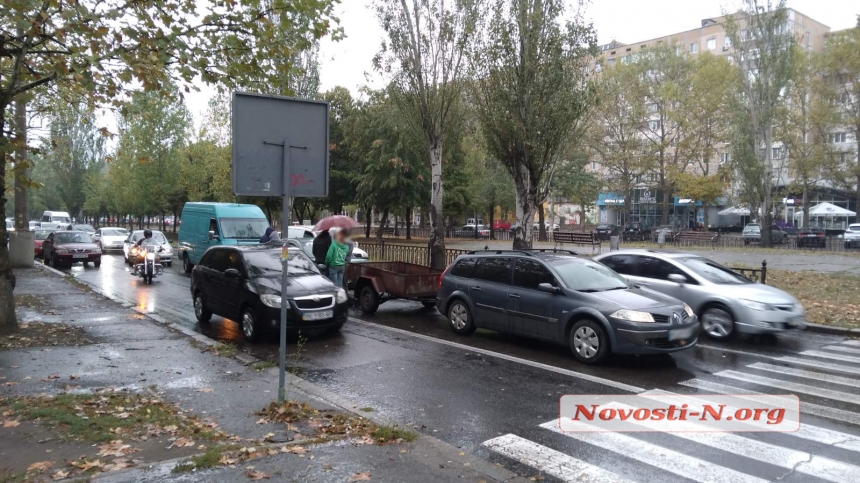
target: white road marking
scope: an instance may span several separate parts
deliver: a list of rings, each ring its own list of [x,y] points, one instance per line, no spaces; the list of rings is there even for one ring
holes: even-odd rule
[[[854,404],[860,404],[860,395],[858,395],[802,384],[750,374],[743,373],[731,370],[726,370],[714,374],[715,376],[728,378],[751,383],[787,390]]]
[[[800,426],[797,431],[790,433],[790,436],[830,445],[834,445],[851,451],[860,452],[860,437],[801,422]],[[695,379],[679,383],[691,387],[696,387],[714,393],[721,393],[731,395],[739,399],[749,400],[766,404],[773,404],[773,396],[763,397],[761,393],[757,393],[743,389]],[[676,402],[679,394],[661,390],[651,390],[641,394],[648,395],[655,399],[653,395],[671,395],[676,397],[666,398],[666,402]],[[855,423],[860,424],[860,415],[853,413],[821,406],[812,405],[827,410],[840,411],[853,418]],[[684,398],[702,402],[702,399],[693,394]],[[801,403],[801,409],[804,413],[809,403]],[[785,398],[786,402],[791,404],[795,403],[794,398]],[[735,408],[727,408],[727,411],[733,411]]]
[[[697,423],[677,421],[673,423],[673,427],[677,426],[679,432],[670,432],[674,436],[757,461],[792,470],[837,483],[849,481],[860,481],[860,467],[801,451],[794,450],[727,432],[715,432],[712,427]],[[640,421],[634,420],[627,422],[660,432],[665,426],[661,421]],[[615,403],[604,406],[628,409],[635,409],[631,406]]]
[[[812,350],[808,350],[800,353],[800,355],[804,355],[829,359],[838,360],[846,362],[853,362],[860,363],[860,357],[854,357],[846,355],[829,353],[827,352]]]
[[[697,379],[686,380],[678,383],[682,385],[715,393],[735,395],[740,398],[758,402],[767,403],[767,399],[756,397],[763,393],[738,387]],[[801,401],[801,413],[809,414],[838,421],[860,425],[860,414],[844,410]],[[824,439],[816,439],[813,434],[810,439],[832,444],[854,437],[847,435],[831,438],[827,437],[831,432],[840,435],[845,434],[827,430],[823,428],[817,428],[822,434]],[[801,430],[807,425],[801,423]],[[856,450],[860,452],[860,444]]]
[[[834,351],[860,355],[860,348],[846,347],[839,345],[831,345],[822,347],[822,349]]]
[[[482,445],[494,452],[566,482],[611,483],[630,483],[629,481],[603,469],[539,444],[512,434],[508,434],[483,442]]]
[[[856,346],[860,346],[860,340],[845,340],[847,341],[840,342],[840,344],[847,345]]]
[[[786,356],[784,357],[776,358],[773,360],[822,369],[823,369],[860,375],[860,368],[825,362],[817,360],[800,358],[796,357]]]
[[[809,379],[853,387],[860,387],[860,379],[833,375],[800,369],[763,363],[753,363],[746,367],[797,377]]]
[[[769,481],[681,453],[635,438],[620,433],[608,432],[561,432],[558,419],[539,425],[543,428],[547,429],[579,441],[608,450],[620,455],[695,481],[713,483],[763,483]],[[592,428],[596,431],[600,429],[577,421],[576,424]]]
[[[426,340],[471,352],[478,353],[513,362],[596,383],[616,388],[627,392],[638,393],[645,391],[645,389],[604,378],[553,366],[475,347],[470,346],[404,330],[364,321],[351,317],[347,318],[352,322],[378,329],[385,330]]]

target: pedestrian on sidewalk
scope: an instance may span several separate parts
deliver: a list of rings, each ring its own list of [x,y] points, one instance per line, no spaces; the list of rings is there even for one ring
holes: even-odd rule
[[[327,266],[330,280],[338,287],[342,287],[347,254],[349,251],[349,247],[345,242],[344,232],[339,228],[336,227],[329,230],[331,238],[331,244],[325,258],[325,265]]]
[[[265,230],[265,234],[261,236],[259,243],[261,244],[265,244],[270,242],[272,233],[275,232],[274,228],[270,226]]]

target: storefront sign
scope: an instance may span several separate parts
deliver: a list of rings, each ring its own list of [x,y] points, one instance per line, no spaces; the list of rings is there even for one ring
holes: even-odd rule
[[[640,193],[639,199],[639,203],[648,204],[654,204],[657,202],[656,198],[656,194],[651,191],[646,189],[646,190]]]

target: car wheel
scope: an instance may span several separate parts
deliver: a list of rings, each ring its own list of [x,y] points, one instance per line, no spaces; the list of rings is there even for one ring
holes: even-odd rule
[[[379,295],[373,287],[369,284],[365,284],[359,291],[359,304],[362,311],[367,314],[372,314],[376,312],[380,304]]]
[[[452,330],[456,333],[462,335],[471,335],[476,329],[468,307],[464,301],[458,299],[451,303],[448,310],[448,318],[451,324]]]
[[[193,303],[195,315],[199,323],[204,324],[208,323],[211,319],[212,314],[210,310],[206,310],[202,295],[199,291],[194,296]]]
[[[257,319],[253,311],[250,307],[245,307],[242,312],[241,324],[243,335],[247,341],[252,342],[259,340],[260,334],[260,328],[257,322]]]
[[[85,260],[86,261],[82,261],[82,265],[83,267],[87,267],[89,263],[89,262]]]
[[[164,266],[168,267],[168,268],[172,266],[172,261],[168,262],[166,262],[165,261]]]
[[[51,268],[55,268],[57,267],[57,263],[56,262],[55,257],[51,256],[48,260],[48,264]]]
[[[186,273],[191,273],[193,266],[190,261],[186,253],[183,256],[183,271]]]
[[[734,333],[734,323],[733,316],[725,308],[718,306],[709,306],[701,313],[701,323],[702,329],[709,337],[720,340],[730,339]]]
[[[604,330],[598,323],[588,319],[584,319],[575,323],[570,332],[569,339],[570,348],[575,358],[579,361],[588,364],[597,364],[605,360],[609,353],[609,340]]]
[[[95,268],[99,268],[101,264],[101,259],[98,259],[94,261],[93,264]]]
[[[103,255],[105,252],[105,250],[101,242],[99,242],[98,247],[99,245],[99,249]]]

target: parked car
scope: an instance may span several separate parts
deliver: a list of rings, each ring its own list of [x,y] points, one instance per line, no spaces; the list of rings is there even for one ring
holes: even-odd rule
[[[510,230],[512,227],[512,223],[506,220],[494,220],[492,225],[494,230]]]
[[[656,229],[652,231],[652,241],[657,242],[661,233],[665,233],[665,242],[668,243],[673,242],[675,238],[680,231],[678,228],[670,225],[659,225]]]
[[[98,268],[101,263],[101,251],[97,245],[93,243],[91,237],[83,231],[52,231],[45,239],[42,244],[43,260],[51,267],[70,265],[81,261],[85,267],[90,261]]]
[[[132,266],[137,256],[137,242],[144,237],[144,230],[136,230],[128,234],[123,243],[122,248],[125,262]],[[172,266],[173,250],[166,236],[160,231],[152,230],[152,237],[161,247],[162,251],[158,253],[162,265],[168,267]]]
[[[650,238],[650,229],[645,224],[638,222],[634,222],[626,224],[623,231],[624,239],[630,241],[634,240],[645,241]]]
[[[42,227],[40,227],[40,222],[38,221],[29,221],[28,223],[28,227],[30,231],[33,231],[38,229]]]
[[[208,323],[213,314],[239,321],[244,337],[250,341],[257,341],[266,329],[279,327],[280,321],[282,266],[282,249],[259,244],[255,246],[215,246],[206,251],[194,268],[191,277],[191,293],[196,317],[201,324]],[[348,308],[346,292],[321,275],[313,261],[300,249],[290,247],[288,263],[289,291],[288,332],[315,333],[340,329],[346,321]]]
[[[483,219],[477,219],[477,224],[475,218],[468,218],[465,224],[468,225],[476,225],[474,224],[481,225],[485,225],[485,223]]]
[[[698,321],[692,310],[679,300],[632,286],[622,277],[605,266],[588,258],[560,252],[545,253],[526,251],[478,251],[458,258],[441,277],[437,301],[438,310],[447,317],[455,333],[467,335],[479,328],[491,329],[568,345],[578,361],[591,364],[603,361],[612,353],[648,354],[673,352],[691,347],[696,343],[699,326]]]
[[[313,230],[313,227],[296,226],[288,227],[288,238],[293,239],[314,239],[316,235]],[[279,232],[279,236],[283,233]]]
[[[476,236],[475,232],[477,229],[477,238],[488,238],[490,233],[488,228],[484,225],[471,225],[467,224],[460,229],[455,231],[454,234],[455,237],[464,238],[470,238]]]
[[[826,247],[826,233],[823,228],[813,227],[804,227],[799,231],[797,241],[797,247],[800,248],[806,247],[815,248],[822,248]]]
[[[67,212],[55,211],[44,211],[42,217],[40,224],[40,227],[44,229],[61,230],[72,230],[72,222],[71,218]]]
[[[845,231],[843,235],[844,245],[845,248],[855,248],[860,246],[860,224],[850,224]]]
[[[185,272],[189,273],[209,247],[217,245],[258,245],[260,239],[270,225],[262,210],[257,205],[230,203],[218,203],[188,202],[183,208],[179,233],[179,248]]]
[[[758,223],[748,223],[744,228],[742,232],[742,237],[745,245],[752,243],[760,243],[761,239],[761,225]],[[771,227],[771,242],[774,243],[783,244],[787,242],[788,238],[788,234],[775,225]]]
[[[97,230],[95,234],[92,237],[93,241],[99,245],[103,253],[114,250],[123,250],[123,243],[127,238],[130,232],[127,229],[114,227],[105,227]]]
[[[757,283],[709,259],[688,253],[662,252],[639,250],[624,250],[597,256],[595,259],[627,278],[634,284],[647,289],[680,299],[690,306],[701,322],[703,332],[716,339],[728,339],[737,332],[754,334],[775,333],[787,330],[803,330],[806,326],[803,307],[795,297],[777,288]]]
[[[78,231],[82,231],[88,234],[92,237],[96,232],[95,228],[91,225],[87,224],[73,224],[72,226],[72,230]]]
[[[617,235],[619,231],[617,226],[613,224],[599,224],[594,228],[594,233],[599,239],[604,240],[609,240],[612,235]]]
[[[36,258],[42,258],[43,254],[43,243],[52,232],[51,230],[35,230],[34,235],[34,250],[35,250],[34,254]]]

